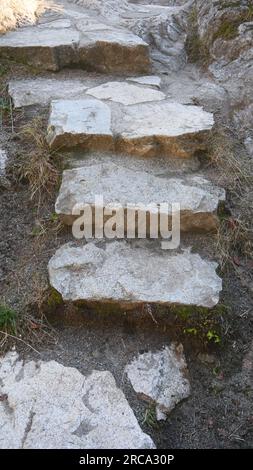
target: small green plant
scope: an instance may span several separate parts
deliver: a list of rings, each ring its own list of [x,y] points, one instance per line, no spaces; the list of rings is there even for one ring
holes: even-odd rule
[[[57,307],[57,306],[62,304],[63,302],[62,298],[59,292],[52,288],[50,291],[49,296],[47,301],[48,307],[52,309]]]
[[[195,328],[186,328],[185,330],[184,328],[184,333],[187,334],[196,336],[198,334],[198,330]]]
[[[0,329],[5,332],[8,333],[15,333],[16,331],[16,327],[17,313],[12,309],[6,305],[4,304],[0,304]]]
[[[143,422],[143,424],[145,424],[149,427],[153,429],[158,428],[159,423],[158,423],[156,415],[156,408],[155,404],[151,404],[146,410]]]
[[[216,331],[210,330],[207,333],[207,338],[209,342],[214,342],[216,344],[220,344],[221,342],[221,338],[217,333]]]

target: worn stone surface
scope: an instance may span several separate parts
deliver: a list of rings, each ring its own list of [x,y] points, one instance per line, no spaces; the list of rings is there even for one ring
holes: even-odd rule
[[[253,25],[252,4],[251,0],[244,0],[240,2],[228,2],[224,0],[217,2],[213,0],[196,0],[198,23],[198,31],[201,40],[209,54],[209,71],[215,79],[227,92],[229,97],[230,113],[234,120],[239,136],[244,142],[247,149],[251,155],[253,154],[251,142],[253,140],[252,121],[252,113],[251,111],[253,103],[252,95],[253,81]]]
[[[72,223],[74,219],[73,208],[76,204],[89,204],[94,205],[96,195],[103,195],[105,205],[115,206],[119,203],[125,210],[130,203],[142,210],[148,209],[148,205],[153,204],[159,205],[163,203],[180,203],[181,209],[181,230],[203,230],[210,231],[216,229],[218,224],[217,211],[220,202],[225,200],[225,191],[213,185],[201,176],[186,176],[182,177],[168,176],[163,173],[163,167],[157,168],[156,174],[152,174],[152,162],[140,160],[134,169],[130,167],[130,158],[125,157],[125,162],[113,160],[105,156],[103,162],[93,155],[85,159],[85,163],[83,167],[64,171],[61,188],[56,203],[56,213],[61,215],[66,223]]]
[[[137,105],[121,107],[111,105],[110,102],[104,103],[94,99],[87,100],[81,99],[79,100],[59,100],[52,103],[48,129],[48,142],[53,147],[69,147],[85,145],[91,150],[97,149],[97,142],[103,141],[104,134],[112,136],[110,142],[111,148],[118,152],[125,152],[130,154],[152,156],[163,154],[167,156],[185,158],[191,157],[197,152],[206,148],[206,139],[214,124],[213,115],[204,111],[201,107],[182,105],[178,103],[165,101],[148,103],[141,103]],[[90,135],[96,136],[95,141],[90,142]],[[94,118],[101,126],[93,125]],[[104,150],[109,149],[106,143]],[[93,107],[95,111],[95,118],[93,114]]]
[[[185,47],[187,23],[187,19],[191,2],[178,1],[156,2],[149,2],[145,1],[145,4],[134,4],[138,2],[128,2],[125,0],[108,0],[104,1],[96,0],[72,0],[72,2],[84,7],[83,10],[90,9],[106,18],[110,21],[117,25],[121,25],[129,29],[153,46],[152,57],[158,62],[164,64],[167,71],[178,70],[185,65],[187,58]]]
[[[38,77],[34,79],[12,80],[9,83],[8,91],[13,101],[14,107],[16,108],[39,104],[40,105],[48,105],[53,100],[61,98],[69,99],[74,98],[80,98],[84,96],[88,87],[85,82],[85,81],[77,79],[60,79],[58,78],[46,79]]]
[[[121,150],[125,150],[130,153],[146,154],[151,156],[158,153],[163,153],[169,155],[174,155],[183,158],[191,157],[195,152],[206,149],[206,139],[208,131],[212,129],[214,122],[213,115],[204,111],[201,107],[193,106],[187,106],[174,102],[163,101],[159,103],[146,103],[125,108],[122,114],[122,119],[118,121],[117,134],[121,136],[119,146]]]
[[[148,76],[134,77],[128,78],[128,81],[134,82],[143,85],[152,86],[158,88],[162,87],[161,86],[161,78],[157,76],[153,75],[154,76],[150,75],[152,76]]]
[[[125,105],[130,105],[144,102],[155,101],[159,101],[165,99],[164,93],[145,87],[140,87],[132,84],[121,82],[109,82],[93,88],[92,88],[87,91],[87,94],[91,95],[98,99],[109,100],[121,103]]]
[[[113,136],[111,128],[111,110],[104,102],[90,98],[75,100],[58,100],[52,101],[50,118],[48,130],[48,142],[52,145],[58,147],[71,147],[77,145],[85,145],[86,149],[91,148],[96,150],[100,148],[104,150],[110,149],[113,142]]]
[[[169,347],[167,347],[160,351],[154,352],[150,352],[138,355],[126,368],[126,373],[136,393],[143,399],[156,404],[156,408],[157,420],[166,419],[168,413],[173,410],[178,403],[190,395],[190,384],[187,375],[187,367],[183,351],[183,346],[173,344]]]
[[[107,21],[98,20],[82,9],[72,6],[65,2],[61,2],[62,11],[46,13],[39,21],[38,25],[30,26],[21,28],[16,31],[12,31],[0,37],[0,57],[16,60],[42,69],[55,71],[68,66],[77,66],[89,70],[96,70],[100,72],[132,72],[143,73],[148,72],[150,64],[148,46],[142,39],[130,31]]]
[[[22,362],[14,351],[0,359],[0,417],[1,421],[0,434],[0,449],[101,449],[149,449],[155,447],[151,438],[143,433],[123,393],[117,386],[111,373],[104,371],[93,371],[89,376],[83,376],[77,369],[65,367],[54,361],[47,362],[37,361]]]
[[[214,307],[219,302],[219,293],[222,288],[222,282],[216,273],[217,264],[203,259],[199,255],[186,252],[177,254],[153,247],[150,241],[132,243],[124,241],[100,242],[90,242],[80,247],[70,243],[61,247],[49,262],[49,273],[51,286],[55,288],[62,296],[65,301],[80,301],[104,303],[114,303],[124,308],[146,303],[192,305],[207,307]]]

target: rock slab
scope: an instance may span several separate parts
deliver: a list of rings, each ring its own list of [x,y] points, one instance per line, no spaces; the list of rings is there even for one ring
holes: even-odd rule
[[[141,159],[136,164],[135,168],[131,168],[131,157],[124,159],[124,165],[105,156],[103,162],[93,154],[85,159],[85,165],[81,167],[64,171],[62,182],[55,208],[57,214],[61,215],[65,223],[72,224],[74,220],[73,209],[77,204],[89,204],[94,206],[96,196],[102,195],[105,206],[115,207],[119,204],[126,210],[130,204],[143,211],[152,212],[149,207],[152,203],[158,207],[163,203],[180,203],[181,211],[181,230],[186,231],[190,230],[209,231],[215,230],[218,225],[217,210],[221,202],[225,200],[225,191],[217,187],[201,176],[189,176],[177,177],[165,176],[163,168],[157,169],[157,175],[152,174],[151,163],[150,159],[145,160]]]
[[[80,301],[103,304],[109,303],[125,308],[134,308],[139,305],[145,303],[165,305],[188,305],[212,308],[219,302],[219,293],[222,288],[222,281],[216,273],[217,263],[202,259],[199,255],[187,252],[177,253],[162,250],[159,246],[155,248],[150,241],[140,241],[133,243],[123,241],[110,241],[104,242],[100,240],[90,242],[80,246],[70,243],[62,246],[51,259],[48,267],[51,286],[55,288],[62,296],[65,301]]]
[[[39,20],[38,25],[22,27],[16,31],[12,31],[0,37],[0,57],[7,58],[45,70],[57,71],[66,67],[78,67],[90,71],[97,71],[103,73],[147,73],[150,67],[149,52],[148,44],[135,34],[124,28],[101,21],[84,10],[77,10],[73,7],[62,5],[62,11],[46,14]]]
[[[7,449],[126,449],[147,449],[156,448],[150,436],[143,433],[123,393],[117,386],[111,373],[104,371],[93,371],[89,376],[83,376],[77,369],[66,367],[54,361],[47,362],[31,361],[24,363],[14,351],[0,360],[0,418],[1,422],[0,433],[0,449]]]
[[[125,153],[149,157],[163,155],[180,158],[188,158],[194,156],[197,152],[206,150],[207,138],[214,124],[213,115],[196,106],[188,106],[177,103],[169,102],[165,100],[128,106],[122,106],[90,98],[90,100],[57,100],[52,103],[48,128],[48,144],[53,148],[61,147],[70,148],[82,146],[89,150],[96,150],[96,143],[104,133],[103,126],[94,128],[92,106],[95,110],[96,119],[100,122],[106,122],[107,130],[111,130],[113,138],[111,142],[111,149],[121,153]],[[90,116],[91,130],[87,119],[88,114]],[[71,120],[71,128],[68,126]],[[89,142],[92,134],[92,142]],[[111,119],[109,110],[111,110]],[[108,147],[103,149],[108,150]]]
[[[126,368],[126,373],[136,393],[143,399],[156,404],[156,408],[157,420],[166,419],[167,415],[173,410],[178,403],[190,395],[190,386],[186,362],[183,352],[183,346],[173,344],[169,347],[167,347],[160,351],[154,352],[150,352],[138,355]]]

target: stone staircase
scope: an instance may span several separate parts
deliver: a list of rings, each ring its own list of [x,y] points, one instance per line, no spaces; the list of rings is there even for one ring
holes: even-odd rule
[[[66,67],[84,69],[78,75],[75,71],[41,78],[11,81],[9,91],[15,107],[32,108],[50,106],[47,137],[50,148],[72,151],[72,156],[65,171],[56,204],[56,212],[67,225],[73,222],[73,207],[78,203],[93,204],[96,195],[103,195],[105,206],[121,203],[125,211],[128,203],[145,207],[151,204],[180,203],[182,231],[190,233],[192,238],[196,232],[210,233],[218,229],[218,206],[226,199],[224,190],[214,185],[199,171],[198,157],[206,152],[207,141],[214,124],[213,115],[199,106],[177,102],[161,84],[160,77],[152,75],[148,44],[131,32],[69,4],[62,12],[46,14],[37,25],[19,29],[0,38],[0,57],[8,57],[50,71],[58,71]],[[158,240],[133,240],[126,237],[122,240],[91,240],[87,242],[71,242],[61,247],[49,262],[50,283],[62,296],[65,301],[77,301],[100,306],[114,304],[122,308],[133,308],[142,304],[197,306],[212,308],[218,303],[222,282],[216,272],[217,264],[194,253],[184,244],[177,250],[163,251]],[[90,71],[105,73],[109,76],[91,75]]]

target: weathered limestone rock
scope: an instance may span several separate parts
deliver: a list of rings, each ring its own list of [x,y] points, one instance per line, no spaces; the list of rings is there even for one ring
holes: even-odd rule
[[[127,105],[131,105],[144,102],[156,101],[160,101],[165,99],[165,95],[158,91],[150,88],[144,87],[140,87],[132,84],[121,82],[108,82],[94,88],[89,89],[87,92],[88,95],[91,95],[98,99],[109,100]]]
[[[130,169],[130,158],[125,157],[124,165],[105,156],[103,162],[93,155],[85,159],[85,166],[64,171],[62,183],[55,207],[56,213],[61,215],[66,224],[71,224],[74,220],[73,209],[76,204],[89,204],[93,206],[97,195],[103,195],[105,207],[119,204],[126,210],[129,204],[135,205],[141,211],[147,209],[150,204],[154,204],[158,206],[162,203],[180,203],[181,209],[181,230],[185,231],[192,230],[200,230],[211,231],[216,229],[218,224],[217,210],[220,202],[225,200],[225,191],[213,185],[201,176],[167,177],[163,174],[163,168],[157,168],[157,174],[152,174],[151,163],[149,159],[136,162],[136,169]]]
[[[96,0],[71,0],[75,3],[84,7],[83,11],[91,9],[100,14],[116,25],[121,25],[129,29],[149,43],[154,45],[152,54],[159,62],[164,64],[167,70],[177,70],[184,66],[187,60],[185,48],[187,19],[191,2],[183,1],[172,1],[152,2],[151,5],[149,1],[139,2],[136,6],[135,2],[128,2],[125,0],[108,0],[104,1]]]
[[[222,288],[222,281],[216,273],[217,263],[203,260],[198,254],[169,252],[153,246],[151,242],[145,241],[132,243],[124,241],[114,241],[105,243],[101,240],[97,242],[92,242],[79,246],[70,243],[61,247],[49,262],[49,273],[51,286],[55,288],[62,296],[65,301],[79,301],[105,303],[112,303],[125,308],[135,307],[139,304],[146,303],[190,305],[213,308],[219,301],[219,293]]]
[[[78,31],[74,29],[54,29],[49,24],[47,28],[46,25],[43,29],[36,26],[21,28],[16,31],[12,31],[0,37],[0,57],[14,60],[18,62],[26,63],[29,65],[47,70],[57,71],[64,66],[70,66],[76,53],[76,50],[80,40],[80,35]]]
[[[163,101],[158,103],[145,103],[125,108],[122,114],[122,118],[118,122],[117,128],[118,140],[118,148],[131,154],[135,154],[153,156],[162,153],[166,155],[187,158],[192,156],[197,152],[206,148],[206,140],[208,132],[212,129],[214,122],[213,115],[204,111],[201,107],[193,106],[187,106],[174,102]]]
[[[199,36],[202,43],[208,51],[209,55],[209,71],[220,85],[227,91],[229,98],[230,111],[229,116],[232,116],[237,129],[239,137],[244,142],[249,154],[253,154],[251,142],[253,140],[252,123],[252,111],[253,101],[252,97],[253,79],[253,29],[252,0],[243,0],[240,2],[229,2],[225,0],[221,0],[217,2],[213,0],[196,0]]]
[[[62,4],[63,10],[56,13],[45,14],[35,26],[24,27],[0,37],[0,57],[8,58],[46,70],[56,71],[68,66],[78,66],[87,70],[95,70],[103,73],[114,72],[123,72],[144,73],[148,72],[150,64],[148,46],[142,39],[130,31],[107,22],[104,23],[91,16],[84,10]]]
[[[183,351],[183,346],[173,344],[169,347],[167,347],[160,351],[154,353],[150,352],[138,355],[126,368],[126,373],[136,393],[143,399],[156,404],[156,411],[158,420],[166,419],[168,413],[172,411],[178,403],[190,395],[190,384],[187,375],[187,367]]]
[[[19,359],[16,353],[12,352],[0,360],[0,418],[1,422],[0,433],[0,449],[101,449],[150,449],[155,447],[151,438],[142,432],[134,415],[122,391],[117,388],[114,378],[110,372],[93,371],[90,376],[83,376],[77,369],[65,367],[55,361],[45,362],[39,362],[30,361],[25,363]]]
[[[64,98],[68,99],[85,97],[85,94],[88,87],[84,81],[76,79],[62,79],[58,78],[46,79],[38,77],[34,79],[10,80],[8,88],[9,94],[12,98],[14,107],[17,108],[35,105],[48,105],[53,100]]]
[[[206,148],[206,138],[214,123],[213,115],[204,111],[201,107],[184,105],[166,101],[147,103],[141,103],[137,105],[120,107],[120,105],[114,107],[110,102],[106,104],[94,99],[87,100],[81,99],[79,100],[60,100],[52,102],[48,131],[48,141],[51,147],[72,147],[86,144],[90,139],[90,135],[94,136],[93,142],[88,144],[88,150],[95,150],[97,146],[97,141],[101,141],[101,137],[108,133],[112,136],[111,143],[117,152],[125,152],[130,154],[150,156],[164,155],[174,157],[187,158]],[[102,127],[93,125],[93,108],[96,109],[95,114],[100,123],[107,122]],[[110,121],[110,107],[111,109],[111,124]],[[92,125],[88,122],[90,118]]]
[[[111,110],[105,103],[91,98],[76,100],[59,100],[52,101],[51,108],[50,121],[48,131],[48,141],[52,146],[59,147],[72,147],[76,145],[84,145],[86,149],[99,149],[108,150],[112,147],[113,141],[113,136],[111,128]]]

